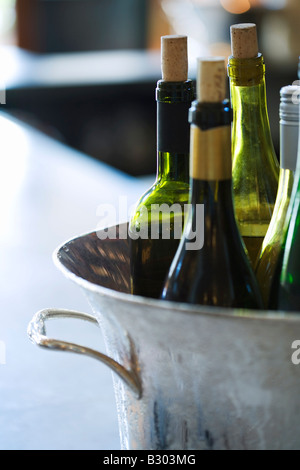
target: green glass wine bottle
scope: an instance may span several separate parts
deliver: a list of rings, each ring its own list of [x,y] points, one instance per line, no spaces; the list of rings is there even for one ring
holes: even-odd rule
[[[284,240],[285,233],[287,228],[286,221],[288,210],[290,203],[294,180],[294,175],[297,163],[298,141],[299,115],[299,99],[300,87],[295,85],[283,87],[280,91],[280,169],[278,191],[275,205],[271,221],[255,266],[255,273],[258,280],[264,303],[266,308],[270,307],[270,290]]]
[[[276,295],[276,302],[273,304],[278,310],[300,312],[300,167],[298,167],[296,173],[295,181],[296,185],[295,199],[293,200],[290,220],[284,245],[283,256],[283,260],[281,266],[281,270],[279,278],[279,284],[277,292],[273,294]]]
[[[188,79],[188,63],[187,36],[172,36],[161,37],[161,53],[162,79],[157,82],[156,92],[157,110],[157,169],[156,180],[152,186],[139,200],[129,223],[129,241],[131,264],[131,292],[136,295],[142,295],[147,297],[158,298],[161,292],[163,284],[181,237],[184,221],[184,206],[188,203],[189,191],[189,138],[190,128],[188,120],[188,112],[194,97],[194,88],[192,80]]]
[[[267,107],[264,58],[258,51],[256,24],[241,24],[231,26],[231,36],[232,54],[229,58],[228,65],[228,73],[230,80],[231,103],[234,112],[232,133],[233,179],[234,200],[236,219],[253,267],[270,223],[275,203],[278,188],[279,170],[279,163],[274,150],[270,128]]]
[[[272,284],[272,290],[273,298],[271,303],[271,307],[279,310],[300,312],[300,120],[298,126],[298,142],[297,163],[293,189],[286,219],[284,235],[280,257],[277,266],[278,277],[276,276]],[[300,81],[300,59],[299,57],[298,70],[298,77]],[[298,95],[298,106],[300,106],[299,93]]]
[[[225,59],[215,58],[198,59],[197,86],[197,100],[193,102],[189,115],[191,127],[190,148],[190,169],[191,183],[189,204],[190,208],[187,216],[182,238],[167,277],[161,299],[196,304],[234,308],[262,308],[262,302],[257,282],[243,243],[235,218],[233,204],[232,179],[231,134],[232,111],[228,100],[225,100],[226,80]]]

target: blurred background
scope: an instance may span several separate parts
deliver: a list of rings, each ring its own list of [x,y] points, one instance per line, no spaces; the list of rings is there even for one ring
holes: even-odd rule
[[[174,33],[185,34],[189,36],[190,77],[195,78],[195,57],[202,55],[230,55],[230,41],[229,28],[232,23],[251,22],[257,23],[260,49],[265,58],[268,102],[271,127],[275,147],[278,155],[279,124],[278,119],[279,93],[280,88],[297,80],[297,69],[300,52],[300,0],[0,0],[1,82],[6,91],[5,102],[1,105],[5,110],[69,145],[132,175],[143,175],[155,172],[156,162],[155,144],[156,140],[156,118],[155,85],[160,76],[160,36]]]

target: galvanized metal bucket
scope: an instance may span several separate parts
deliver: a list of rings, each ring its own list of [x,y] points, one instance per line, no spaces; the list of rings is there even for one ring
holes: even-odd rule
[[[130,295],[128,240],[118,238],[119,230],[126,231],[126,225],[116,226],[117,237],[100,240],[97,231],[74,238],[56,250],[54,260],[59,269],[82,289],[92,307],[93,315],[65,310],[49,309],[38,312],[28,326],[28,333],[32,341],[40,346],[89,355],[103,362],[112,369],[122,449],[170,450],[225,449],[300,449],[300,366],[295,349],[300,336],[300,315],[295,313],[219,309],[175,303]],[[54,316],[71,316],[97,323],[101,327],[106,346],[106,354],[74,344],[47,338],[45,330],[45,319]]]

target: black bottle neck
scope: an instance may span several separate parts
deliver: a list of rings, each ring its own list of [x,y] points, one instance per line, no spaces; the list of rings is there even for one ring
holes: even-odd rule
[[[193,83],[190,79],[184,82],[166,82],[160,79],[157,84],[156,92],[157,110],[157,179],[176,180],[185,182],[189,182],[189,155],[190,133],[190,126],[188,120],[189,109],[194,98],[194,88]]]

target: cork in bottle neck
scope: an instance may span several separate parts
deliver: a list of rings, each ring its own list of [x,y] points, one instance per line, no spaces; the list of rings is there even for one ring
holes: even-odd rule
[[[225,59],[222,57],[209,57],[205,58],[198,58],[197,65],[197,86],[196,90],[197,96],[197,101],[200,103],[216,103],[224,101],[226,94],[226,76]]]
[[[255,24],[251,23],[243,23],[234,25],[230,26],[231,42],[231,46],[232,56],[237,59],[250,59],[256,57],[259,51],[258,48],[257,29]]]
[[[187,36],[177,35],[170,35],[166,36],[161,36],[161,62],[162,80],[168,82],[185,82],[188,78],[188,61],[187,40]]]
[[[197,83],[197,101],[193,103],[190,113],[191,132],[190,147],[191,158],[190,165],[190,175],[193,180],[211,181],[230,180],[232,168],[231,153],[231,113],[228,105],[225,101],[226,93],[226,76],[225,59],[220,57],[214,57],[210,58],[198,58]]]

